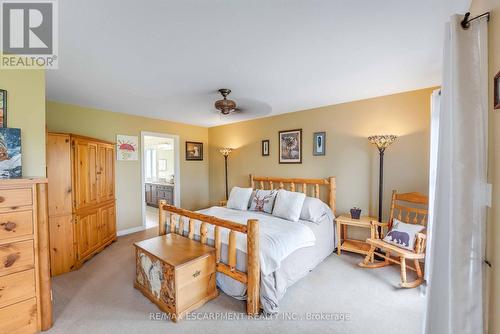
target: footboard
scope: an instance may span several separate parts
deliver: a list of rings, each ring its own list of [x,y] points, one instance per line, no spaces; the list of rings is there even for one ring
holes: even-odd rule
[[[167,234],[165,222],[169,222],[170,233],[176,233],[181,235],[184,230],[184,217],[189,218],[189,226],[188,239],[194,239],[195,231],[195,220],[201,222],[199,234],[201,243],[206,244],[208,240],[207,233],[208,229],[207,224],[214,225],[214,237],[216,253],[216,270],[242,283],[247,285],[247,314],[255,315],[259,313],[260,283],[259,240],[259,227],[258,220],[249,219],[246,226],[227,220],[182,209],[169,205],[164,201],[160,201],[159,208],[159,235]],[[247,273],[236,270],[236,233],[242,233],[247,235]],[[221,241],[220,228],[225,228],[230,230],[228,244],[228,264],[221,263]]]

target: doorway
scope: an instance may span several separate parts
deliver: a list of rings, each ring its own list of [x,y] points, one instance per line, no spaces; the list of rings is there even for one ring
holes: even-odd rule
[[[142,200],[142,213],[143,227],[146,229],[158,227],[158,202],[163,199],[169,204],[180,207],[180,163],[179,136],[175,135],[149,132],[142,131],[141,134],[141,146],[142,164],[141,168]]]

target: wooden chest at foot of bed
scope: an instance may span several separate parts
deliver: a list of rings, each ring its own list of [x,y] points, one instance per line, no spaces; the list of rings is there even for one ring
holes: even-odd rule
[[[176,234],[167,234],[135,243],[136,261],[136,275],[134,287],[138,289],[162,310],[170,315],[173,321],[178,321],[187,313],[194,310],[218,295],[216,287],[216,274],[215,249]]]

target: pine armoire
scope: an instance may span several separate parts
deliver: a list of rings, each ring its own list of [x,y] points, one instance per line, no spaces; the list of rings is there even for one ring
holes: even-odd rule
[[[72,134],[60,133],[47,133],[47,176],[49,181],[48,192],[51,274],[54,276],[77,269],[87,260],[116,240],[115,193],[115,147],[114,143]]]

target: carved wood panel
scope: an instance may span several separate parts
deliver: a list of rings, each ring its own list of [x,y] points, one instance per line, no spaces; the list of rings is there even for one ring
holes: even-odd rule
[[[174,268],[145,253],[138,249],[136,259],[136,277],[137,283],[144,287],[155,298],[169,308],[175,311],[175,285]]]

